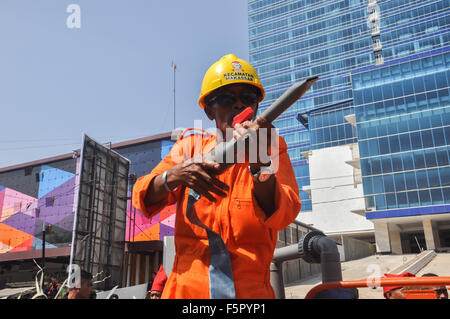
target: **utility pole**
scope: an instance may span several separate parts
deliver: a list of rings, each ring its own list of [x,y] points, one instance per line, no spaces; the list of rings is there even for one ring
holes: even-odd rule
[[[176,89],[175,91],[176,83],[176,65],[174,61],[175,60],[172,60],[173,76],[173,82],[174,80],[173,86],[174,110],[173,114],[174,114],[173,123],[173,127],[174,131],[176,127],[175,121],[176,103],[175,97],[176,99]]]
[[[44,274],[45,272],[45,242],[46,238],[45,237],[46,231],[45,226],[45,222],[43,222],[43,239],[42,256],[42,269],[44,269]]]

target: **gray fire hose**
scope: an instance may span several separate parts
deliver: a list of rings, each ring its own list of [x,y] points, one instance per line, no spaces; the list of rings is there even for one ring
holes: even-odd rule
[[[287,90],[261,114],[261,117],[265,119],[270,124],[293,104],[318,80],[318,76],[314,76],[306,79],[306,80],[296,83],[295,83]],[[226,163],[226,153],[233,153],[237,143],[237,142],[233,137],[229,142],[219,143],[211,153],[211,155],[216,163]]]

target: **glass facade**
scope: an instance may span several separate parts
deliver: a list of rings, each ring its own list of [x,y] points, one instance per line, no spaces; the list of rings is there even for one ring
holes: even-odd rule
[[[383,65],[354,71],[352,78],[359,147],[364,190],[368,206],[380,210],[450,204],[450,168],[449,164],[450,126],[449,86],[450,76],[450,48],[447,50],[441,49],[419,54],[414,54],[402,59],[395,59]]]
[[[266,97],[260,107],[261,112],[277,99],[289,86],[310,76],[320,76],[318,80],[302,99],[297,102],[278,119],[274,123],[283,137],[287,137],[288,151],[293,163],[299,187],[310,185],[308,164],[301,152],[316,148],[325,147],[354,141],[355,133],[348,123],[344,122],[342,116],[350,113],[352,108],[351,102],[333,110],[318,111],[310,115],[310,132],[297,121],[298,114],[351,100],[353,98],[350,72],[357,65],[361,66],[373,64],[373,58],[369,28],[367,24],[367,4],[366,0],[318,1],[314,0],[286,1],[265,0],[255,1],[250,0],[248,5],[249,13],[249,40],[250,62],[256,69],[266,90]],[[301,190],[302,211],[311,210],[311,200],[308,194]]]
[[[356,133],[356,128],[351,125],[345,118],[346,115],[354,114],[354,109],[351,100],[322,110],[322,109],[310,111],[308,119],[309,129],[311,133],[311,149],[317,149],[353,143],[357,142]]]
[[[450,29],[450,0],[349,0],[337,1],[315,0],[248,0],[250,61],[259,74],[266,91],[266,98],[260,106],[260,111],[264,110],[292,84],[309,76],[320,76],[308,93],[273,123],[286,140],[300,189],[310,183],[309,172],[303,151],[359,142],[364,191],[368,206],[381,210],[449,204],[449,99],[448,56]],[[311,209],[311,199],[302,191],[303,211]],[[308,130],[296,118],[299,113],[308,115]],[[357,124],[356,128],[346,121],[344,116],[355,114]]]

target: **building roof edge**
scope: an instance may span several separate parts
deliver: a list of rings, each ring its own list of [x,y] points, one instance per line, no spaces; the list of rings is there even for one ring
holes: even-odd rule
[[[74,154],[73,152],[64,154],[32,161],[10,166],[5,167],[0,169],[0,173],[2,173],[15,170],[20,169],[31,166],[35,166],[49,163],[66,159],[72,158]],[[118,149],[123,148],[129,146],[142,144],[147,142],[161,140],[171,138],[172,134],[171,132],[166,132],[168,133],[164,133],[150,136],[131,140],[111,144],[111,149]],[[73,151],[80,151],[78,149]]]

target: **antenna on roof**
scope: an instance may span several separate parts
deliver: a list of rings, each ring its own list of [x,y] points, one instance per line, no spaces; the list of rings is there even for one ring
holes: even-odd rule
[[[176,95],[175,93],[176,93],[175,89],[176,85],[176,69],[177,67],[174,61],[175,60],[172,60],[173,76],[173,82],[174,80],[173,87],[174,108],[173,117],[173,127],[174,131],[176,127],[175,124],[175,118],[176,120],[175,114],[176,108],[176,103],[175,99]]]

